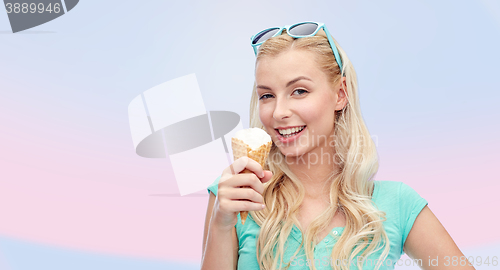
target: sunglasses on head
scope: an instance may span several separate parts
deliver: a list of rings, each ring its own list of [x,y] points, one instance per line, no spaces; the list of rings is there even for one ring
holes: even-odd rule
[[[251,37],[251,46],[253,47],[255,55],[257,55],[258,47],[268,39],[276,36],[281,35],[282,31],[286,30],[288,35],[294,38],[299,38],[315,36],[320,29],[323,29],[327,36],[328,41],[332,50],[341,72],[342,72],[342,63],[337,49],[335,44],[331,38],[329,33],[324,23],[314,22],[302,22],[291,25],[288,25],[280,28],[278,27],[269,28],[259,32]]]

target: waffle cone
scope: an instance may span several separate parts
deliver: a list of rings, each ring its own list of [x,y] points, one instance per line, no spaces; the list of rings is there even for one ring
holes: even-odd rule
[[[232,138],[232,148],[234,159],[234,161],[244,156],[246,156],[256,161],[263,167],[264,167],[267,158],[273,142],[269,142],[260,146],[260,147],[254,150],[241,140],[236,138]],[[240,214],[242,224],[244,224],[248,215],[248,211],[241,211]],[[245,168],[241,173],[253,173],[253,172]]]

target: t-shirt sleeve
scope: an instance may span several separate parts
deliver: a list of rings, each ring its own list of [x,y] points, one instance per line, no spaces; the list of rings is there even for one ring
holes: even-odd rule
[[[400,226],[402,233],[402,241],[403,245],[400,247],[403,249],[404,244],[409,233],[413,225],[415,220],[421,211],[428,203],[425,199],[420,196],[416,191],[409,186],[401,182],[399,194],[400,202]],[[403,250],[400,251],[403,252]]]
[[[216,196],[217,196],[218,186],[219,181],[221,177],[220,175],[212,184],[208,186],[207,190],[209,195],[210,193],[211,192]]]

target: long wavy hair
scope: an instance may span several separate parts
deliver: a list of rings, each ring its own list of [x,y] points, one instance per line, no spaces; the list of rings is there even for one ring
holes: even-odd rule
[[[256,62],[266,57],[274,57],[287,50],[305,50],[315,53],[318,66],[323,70],[333,86],[345,75],[347,89],[344,88],[348,102],[342,110],[336,111],[334,133],[335,139],[333,162],[339,165],[337,172],[332,165],[330,192],[330,206],[311,222],[303,236],[301,244],[294,257],[304,245],[307,259],[312,264],[311,269],[316,270],[313,249],[319,241],[317,235],[329,227],[332,218],[337,211],[341,211],[345,214],[346,224],[343,232],[334,246],[331,255],[332,262],[341,262],[332,264],[333,269],[340,270],[349,269],[351,262],[356,262],[360,270],[363,262],[357,256],[367,257],[382,249],[378,262],[383,262],[389,252],[389,240],[383,226],[385,213],[378,210],[371,199],[374,186],[372,179],[378,169],[378,158],[375,145],[362,118],[358,96],[357,77],[352,64],[343,50],[335,40],[343,65],[343,70],[340,70],[324,32],[320,31],[316,36],[296,39],[291,37],[284,31],[282,35],[269,39],[260,46]],[[285,157],[273,142],[268,161],[263,168],[273,172],[273,178],[264,184],[265,190],[263,195],[266,208],[261,211],[251,211],[250,215],[261,228],[257,241],[256,248],[257,257],[260,269],[270,270],[288,268],[291,262],[283,262],[285,243],[290,234],[294,224],[299,228],[298,211],[305,195],[305,189],[298,177],[294,175],[285,162]],[[265,129],[259,118],[258,99],[254,83],[250,107],[250,127]],[[379,269],[379,263],[375,269]]]

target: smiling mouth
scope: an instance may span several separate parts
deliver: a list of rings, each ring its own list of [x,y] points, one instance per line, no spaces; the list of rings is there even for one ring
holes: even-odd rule
[[[303,126],[291,129],[283,130],[275,129],[278,134],[279,135],[285,139],[296,135],[303,131],[305,129],[306,125]]]

